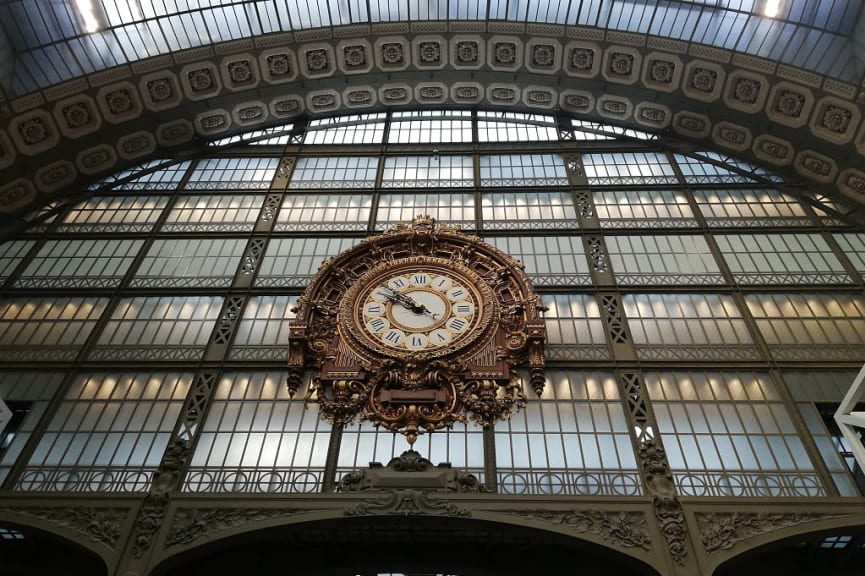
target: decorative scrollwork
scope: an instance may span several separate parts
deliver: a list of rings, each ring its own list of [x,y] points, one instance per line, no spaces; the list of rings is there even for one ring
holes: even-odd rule
[[[329,388],[331,394],[329,398],[319,378],[314,378],[307,396],[308,400],[319,404],[321,412],[327,421],[333,424],[342,425],[352,422],[366,404],[370,393],[369,387],[363,382],[358,380],[335,380]]]
[[[253,508],[204,508],[202,509],[179,509],[174,515],[165,543],[166,549],[181,545],[186,545],[205,537],[250,523],[291,516],[303,512],[301,510],[278,508],[257,509]]]
[[[525,406],[527,402],[527,398],[518,380],[510,380],[507,385],[502,385],[495,381],[484,379],[465,382],[458,390],[460,400],[467,411],[469,420],[479,425],[487,426],[503,415],[509,415]]]
[[[424,477],[424,486],[439,485],[437,491],[449,492],[472,493],[487,492],[486,488],[475,475],[453,469],[449,463],[441,463],[435,467],[430,460],[413,450],[407,450],[400,455],[391,459],[383,468],[380,463],[372,462],[368,468],[353,471],[344,475],[337,484],[337,492],[365,492],[382,490],[383,486],[393,487],[395,481],[401,485],[410,485],[415,478]]]
[[[688,553],[686,542],[687,535],[684,515],[681,504],[676,496],[672,473],[669,467],[664,449],[655,439],[648,439],[641,443],[638,450],[647,487],[653,496],[653,504],[655,515],[659,522],[667,543],[669,553],[679,566],[684,566],[686,557]]]
[[[129,510],[120,508],[72,507],[62,507],[2,508],[2,512],[34,517],[71,530],[86,537],[95,542],[103,544],[112,549],[116,548],[117,542],[122,533],[122,526],[129,514]]]
[[[428,492],[411,489],[391,489],[369,500],[347,508],[345,512],[345,516],[382,515],[432,515],[456,517],[471,517],[471,512],[451,502],[437,498],[430,498]]]
[[[699,527],[702,541],[705,551],[709,556],[724,550],[729,550],[756,536],[773,532],[781,529],[815,521],[841,517],[845,515],[836,515],[804,513],[794,513],[766,512],[750,513],[735,512],[731,513],[696,513],[696,520]]]
[[[539,520],[566,527],[578,533],[591,534],[619,546],[626,548],[636,548],[646,551],[651,550],[651,541],[646,528],[646,522],[643,514],[638,512],[611,512],[600,510],[571,510],[567,511],[536,509],[527,510],[510,510],[508,513],[532,520]]]
[[[146,498],[139,512],[135,527],[135,532],[132,553],[136,559],[141,558],[147,550],[151,548],[154,538],[164,521],[167,508],[170,497],[169,493],[164,493],[158,494],[151,493]]]

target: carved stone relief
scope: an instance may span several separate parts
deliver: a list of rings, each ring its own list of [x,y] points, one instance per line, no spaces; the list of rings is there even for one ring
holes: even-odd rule
[[[278,43],[255,43],[260,47],[272,46],[257,56],[239,52],[241,45],[231,48],[232,56],[216,58],[212,49],[184,53],[179,76],[167,68],[176,62],[170,59],[152,59],[130,68],[139,78],[130,83],[121,76],[100,76],[91,93],[79,82],[51,92],[48,99],[64,97],[65,101],[46,104],[44,95],[21,99],[9,105],[16,112],[43,105],[49,113],[34,109],[10,120],[8,131],[11,142],[22,155],[42,154],[58,144],[61,137],[74,138],[98,131],[102,120],[117,124],[138,118],[144,109],[160,111],[179,105],[185,96],[199,101],[220,95],[225,89],[251,89],[261,80],[274,84],[293,81],[300,73],[312,78],[333,74],[338,66],[344,72],[362,73],[376,65],[383,70],[403,70],[411,64],[432,69],[453,65],[470,68],[487,66],[491,70],[515,70],[526,67],[530,72],[588,77],[602,73],[613,83],[634,77],[653,90],[681,90],[689,96],[709,103],[721,97],[729,108],[753,114],[764,113],[773,121],[794,128],[808,128],[821,139],[837,145],[854,143],[860,154],[865,153],[865,137],[855,88],[817,80],[788,67],[777,72],[782,80],[766,78],[776,69],[740,58],[730,66],[718,64],[725,53],[693,49],[690,54],[704,59],[684,63],[670,43],[649,43],[657,52],[642,53],[624,40],[604,50],[592,43],[604,38],[567,29],[561,37],[578,39],[564,46],[552,38],[536,37],[526,41],[520,28],[489,28],[503,35],[482,38],[469,31],[445,40],[442,28],[430,27],[416,30],[427,35],[411,37],[395,30],[373,44],[360,35],[337,44],[307,36],[310,41],[297,55],[285,46],[297,39],[288,34]],[[650,127],[670,126],[686,138],[713,138],[728,149],[750,153],[779,167],[792,163],[790,142],[781,147],[770,137],[747,143],[747,133],[711,125],[708,116],[687,112],[673,118],[660,107],[639,105],[623,112],[615,97],[595,106],[596,95],[576,90],[558,91],[558,106],[575,113],[599,112],[612,119],[631,120]],[[305,107],[317,111],[337,110],[339,106],[362,107],[385,101],[379,93],[341,87],[331,103],[283,97],[263,101],[268,108],[231,109],[234,123],[252,125],[265,121],[268,113],[283,119],[300,113]],[[443,98],[458,96],[460,103],[476,103],[483,99],[502,105],[524,103],[542,107],[552,106],[539,91],[520,93],[509,99],[506,89],[493,92],[490,86],[479,83],[477,99],[461,88],[457,93],[446,87]],[[154,140],[118,134],[112,144],[123,159],[144,156]],[[830,183],[839,166],[831,162],[829,168],[812,159],[798,163],[798,174],[822,184]],[[195,133],[178,124],[153,130],[160,142],[173,145],[188,141]],[[413,97],[422,102],[444,102],[413,83],[407,87],[407,99],[389,99],[390,104],[406,103]],[[13,155],[0,154],[0,166],[10,166]],[[815,147],[825,156],[834,156],[826,145]],[[834,184],[849,189],[843,181]]]
[[[520,38],[508,36],[493,36],[487,43],[487,63],[491,69],[500,71],[515,70],[521,67],[523,62],[524,45]]]
[[[687,65],[684,74],[684,79],[682,83],[682,90],[688,96],[695,99],[706,102],[711,102],[717,100],[721,94],[725,79],[725,73],[722,67],[713,63],[701,61],[694,61]]]
[[[452,61],[453,65],[457,67],[466,67],[475,68],[479,67],[482,62],[482,45],[476,40],[461,39],[455,40],[451,42],[454,47],[454,57]]]
[[[216,96],[221,90],[221,84],[218,72],[215,65],[209,62],[200,62],[185,66],[180,73],[180,78],[184,93],[186,97],[192,100],[202,100]]]
[[[303,101],[296,97],[274,99],[271,103],[270,107],[272,114],[277,117],[288,117],[295,116],[301,113],[304,108]]]
[[[432,40],[423,40],[418,43],[416,51],[417,55],[417,62],[419,66],[436,66],[442,64],[442,46],[441,42]]]
[[[526,105],[534,107],[551,108],[557,101],[557,97],[555,93],[547,88],[535,87],[528,87],[524,93],[524,101]]]
[[[409,101],[411,92],[407,86],[385,86],[380,89],[380,98],[382,102],[389,104],[394,104],[405,103]]]
[[[568,510],[529,509],[525,510],[507,510],[508,514],[531,520],[537,520],[566,528],[580,534],[590,534],[610,543],[625,548],[636,548],[648,552],[651,548],[651,540],[647,531],[645,515],[639,512],[610,511],[600,510],[580,510],[576,509]]]
[[[143,77],[139,83],[139,91],[143,97],[145,108],[156,111],[166,109],[177,105],[180,101],[182,96],[175,76],[168,72],[157,72]]]
[[[844,144],[852,140],[860,122],[861,114],[858,108],[850,103],[834,97],[825,97],[816,103],[810,127],[813,132],[820,137],[837,144]]]
[[[102,123],[102,117],[97,111],[95,103],[91,98],[84,96],[76,96],[58,102],[54,109],[54,115],[60,130],[64,135],[70,138],[75,138],[97,131]]]
[[[394,37],[380,38],[375,44],[376,58],[376,63],[380,68],[390,70],[402,70],[408,67],[410,56],[408,42],[402,38]]]
[[[338,482],[337,492],[364,492],[380,490],[384,487],[401,487],[422,486],[428,489],[444,492],[477,493],[488,492],[475,475],[456,470],[448,463],[434,464],[415,450],[406,450],[399,456],[393,458],[384,466],[377,462],[370,463],[369,467],[359,469],[344,475]]]
[[[62,160],[46,165],[37,170],[35,177],[35,182],[38,189],[43,192],[55,192],[75,181],[77,175],[77,171],[75,167],[71,162],[65,160]]]
[[[448,95],[447,89],[445,85],[440,83],[434,84],[420,84],[414,89],[415,99],[421,102],[435,102],[433,103],[443,102],[447,99]]]
[[[507,104],[511,104],[515,102],[518,96],[518,90],[516,87],[509,85],[490,85],[487,90],[487,98],[492,102]]]
[[[685,566],[688,551],[686,543],[687,535],[686,524],[681,505],[676,496],[672,474],[668,464],[664,449],[653,439],[648,439],[641,443],[638,450],[641,466],[648,491],[652,495],[654,512],[666,541],[669,554],[678,565]]]
[[[701,540],[707,556],[711,556],[719,552],[735,548],[757,536],[815,521],[843,517],[843,515],[837,515],[802,513],[782,513],[762,512],[754,513],[735,512],[731,513],[696,513],[695,518],[700,531]]]
[[[232,112],[232,118],[238,125],[247,126],[257,124],[263,122],[268,116],[268,109],[262,101],[256,102],[247,102],[236,106]]]
[[[622,98],[605,95],[597,99],[597,110],[600,115],[609,118],[624,119],[630,116],[633,108],[633,106],[629,100]]]
[[[375,92],[371,87],[363,87],[361,88],[354,88],[346,89],[343,93],[343,102],[350,107],[366,107],[372,105],[376,101]]]
[[[295,55],[293,51],[282,49],[272,49],[263,52],[259,57],[259,62],[261,69],[263,78],[268,82],[272,84],[277,84],[287,82],[294,80],[298,73],[298,68]]]
[[[374,62],[373,49],[372,45],[368,40],[361,38],[345,40],[338,43],[335,49],[337,66],[342,73],[351,75],[367,73],[372,70]]]
[[[719,122],[713,128],[713,138],[717,144],[725,148],[741,151],[747,150],[750,146],[753,138],[751,132],[747,128],[728,122]]]
[[[797,172],[804,176],[814,180],[826,183],[833,181],[838,171],[836,161],[829,157],[811,150],[803,150],[797,154],[794,160],[794,167]]]
[[[764,134],[756,137],[752,146],[752,150],[757,157],[765,161],[779,166],[788,164],[792,162],[794,150],[792,144],[784,140]]]
[[[594,107],[595,101],[592,93],[572,90],[567,90],[562,92],[560,99],[560,105],[564,108],[576,112],[583,113],[590,112]]]
[[[117,150],[120,157],[128,160],[140,157],[148,154],[154,151],[156,147],[156,141],[152,133],[140,131],[122,136],[117,143]]]
[[[7,212],[12,212],[32,201],[36,197],[36,192],[32,184],[29,180],[19,179],[0,187],[0,211]]]
[[[500,41],[495,43],[493,56],[496,64],[503,65],[512,65],[516,62],[517,48],[516,43]]]
[[[530,71],[549,74],[554,73],[559,70],[561,55],[561,46],[556,42],[544,39],[537,39],[529,41],[526,45],[526,52],[525,65]]]
[[[650,52],[644,59],[644,68],[642,78],[645,85],[659,91],[666,92],[672,92],[678,89],[680,84],[684,66],[680,58],[674,55],[660,52]]]
[[[338,102],[339,96],[336,92],[332,90],[324,91],[311,93],[307,98],[307,101],[309,109],[315,111],[321,111],[335,109],[339,106]]]
[[[225,531],[240,528],[246,525],[271,520],[288,517],[305,512],[304,510],[281,508],[180,508],[174,513],[165,541],[165,548],[169,549],[177,546],[190,544],[202,538],[211,537]]]
[[[813,107],[813,96],[807,88],[787,82],[778,82],[769,94],[766,111],[771,119],[778,122],[791,127],[799,127],[805,125]]]
[[[256,59],[252,55],[244,56],[235,55],[222,61],[221,66],[223,82],[229,90],[239,90],[251,88],[257,85],[259,81]]]
[[[458,506],[454,503],[439,497],[431,497],[428,492],[412,489],[389,489],[365,501],[354,505],[345,510],[345,516],[387,515],[392,514],[408,516],[413,515],[425,515],[459,517],[470,517],[472,512]]]
[[[132,546],[132,555],[139,560],[152,546],[154,539],[164,522],[169,499],[169,493],[152,493],[147,496],[138,514],[135,525],[134,540]]]
[[[634,117],[639,123],[656,128],[665,128],[670,124],[672,117],[670,109],[662,105],[653,103],[643,102],[635,107]]]
[[[117,547],[118,540],[122,534],[124,525],[129,515],[129,509],[111,507],[45,507],[11,508],[5,508],[0,511],[17,515],[36,518],[71,531],[92,541],[104,545],[113,550]]]
[[[134,86],[127,82],[104,87],[99,90],[96,97],[97,102],[104,118],[110,122],[117,124],[131,119],[137,117],[142,112],[142,105],[137,92]]]
[[[723,95],[724,102],[731,108],[749,113],[757,113],[763,110],[769,93],[769,82],[764,76],[749,71],[735,70],[729,75]]]
[[[185,119],[181,119],[158,126],[156,132],[157,141],[164,146],[172,146],[181,144],[187,142],[193,138],[194,134],[191,122]]]
[[[575,47],[570,50],[570,57],[568,61],[568,66],[570,70],[585,73],[591,73],[595,65],[596,52],[592,48],[584,47]]]
[[[678,132],[686,136],[697,138],[701,138],[708,135],[711,128],[711,124],[708,117],[688,111],[680,111],[674,115],[673,128]]]
[[[23,154],[35,154],[53,148],[59,141],[59,133],[52,117],[47,113],[41,110],[37,110],[31,113],[13,118],[10,124],[10,137]]]
[[[454,84],[451,88],[451,98],[458,102],[469,103],[476,102],[482,99],[483,95],[482,89],[479,84]]]
[[[846,193],[854,197],[865,196],[865,172],[852,169],[847,169],[840,174],[838,179],[841,189]]]
[[[85,174],[94,174],[107,169],[114,165],[117,159],[117,155],[113,147],[106,145],[101,145],[84,150],[78,154],[76,161],[76,165],[81,172]]]
[[[641,57],[638,51],[625,47],[614,46],[608,49],[605,53],[605,64],[602,72],[605,79],[618,84],[633,84],[638,78],[641,65]]]
[[[330,56],[328,50],[324,48],[315,48],[304,51],[304,61],[309,75],[317,76],[329,74],[332,70],[332,65]]]
[[[231,124],[231,120],[227,111],[221,109],[204,112],[197,116],[195,122],[200,132],[204,134],[212,134],[221,132],[227,130]]]

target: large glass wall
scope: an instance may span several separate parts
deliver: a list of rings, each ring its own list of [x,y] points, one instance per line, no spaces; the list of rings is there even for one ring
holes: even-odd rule
[[[664,446],[680,494],[713,497],[857,495],[861,488],[827,415],[865,359],[865,235],[829,205],[816,205],[797,185],[705,152],[690,157],[662,149],[651,135],[547,116],[435,110],[310,120],[301,148],[276,137],[245,146],[241,137],[214,142],[201,157],[152,161],[91,187],[92,195],[0,244],[0,396],[19,410],[15,431],[0,433],[0,480],[5,488],[26,491],[146,491],[154,472],[178,440],[189,442],[193,453],[181,489],[201,493],[305,492],[326,489],[351,470],[393,458],[409,448],[404,438],[358,422],[337,431],[285,388],[288,330],[297,298],[324,260],[393,225],[426,213],[470,232],[522,262],[546,306],[548,387],[522,411],[488,431],[468,424],[420,437],[415,447],[424,456],[473,474],[502,493],[627,496],[645,494],[637,462],[641,443],[653,438]]]

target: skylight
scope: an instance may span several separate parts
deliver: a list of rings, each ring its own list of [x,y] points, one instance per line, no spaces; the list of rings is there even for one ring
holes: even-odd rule
[[[863,0],[826,0],[810,2],[786,0],[670,0],[663,2],[643,0],[528,0],[517,2],[502,0],[455,0],[433,3],[422,0],[363,1],[359,0],[288,0],[280,3],[251,0],[163,0],[155,3],[136,0],[9,0],[0,4],[0,20],[15,60],[11,95],[18,96],[85,74],[174,51],[272,33],[350,24],[399,21],[460,20],[535,22],[584,27],[596,27],[657,36],[723,48],[789,64],[859,85],[863,71],[849,39],[861,15]]]

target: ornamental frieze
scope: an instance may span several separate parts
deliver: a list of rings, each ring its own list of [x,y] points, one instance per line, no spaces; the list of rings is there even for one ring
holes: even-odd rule
[[[587,534],[595,536],[614,545],[626,548],[634,548],[646,551],[650,551],[652,542],[647,530],[645,514],[641,512],[610,511],[602,510],[582,510],[574,509],[570,510],[528,509],[524,510],[512,509],[505,512],[526,519],[540,521],[563,527],[580,534]]]
[[[734,512],[732,513],[696,513],[695,516],[704,549],[707,555],[711,556],[719,552],[733,549],[757,536],[771,533],[779,530],[817,521],[842,518],[846,515],[839,515],[804,513],[778,513],[766,512],[752,513]]]
[[[363,502],[353,505],[345,510],[345,516],[397,515],[404,516],[414,516],[421,515],[430,516],[471,517],[470,511],[440,497],[431,497],[429,492],[412,489],[389,489]]]
[[[249,524],[289,517],[307,512],[308,510],[284,508],[180,508],[174,513],[164,546],[167,549],[178,546],[190,544],[200,539],[212,537],[222,532],[239,528]]]
[[[130,511],[124,508],[104,507],[82,507],[65,506],[55,507],[2,508],[0,512],[36,518],[66,529],[85,537],[94,542],[106,545],[111,549],[115,549]]]

